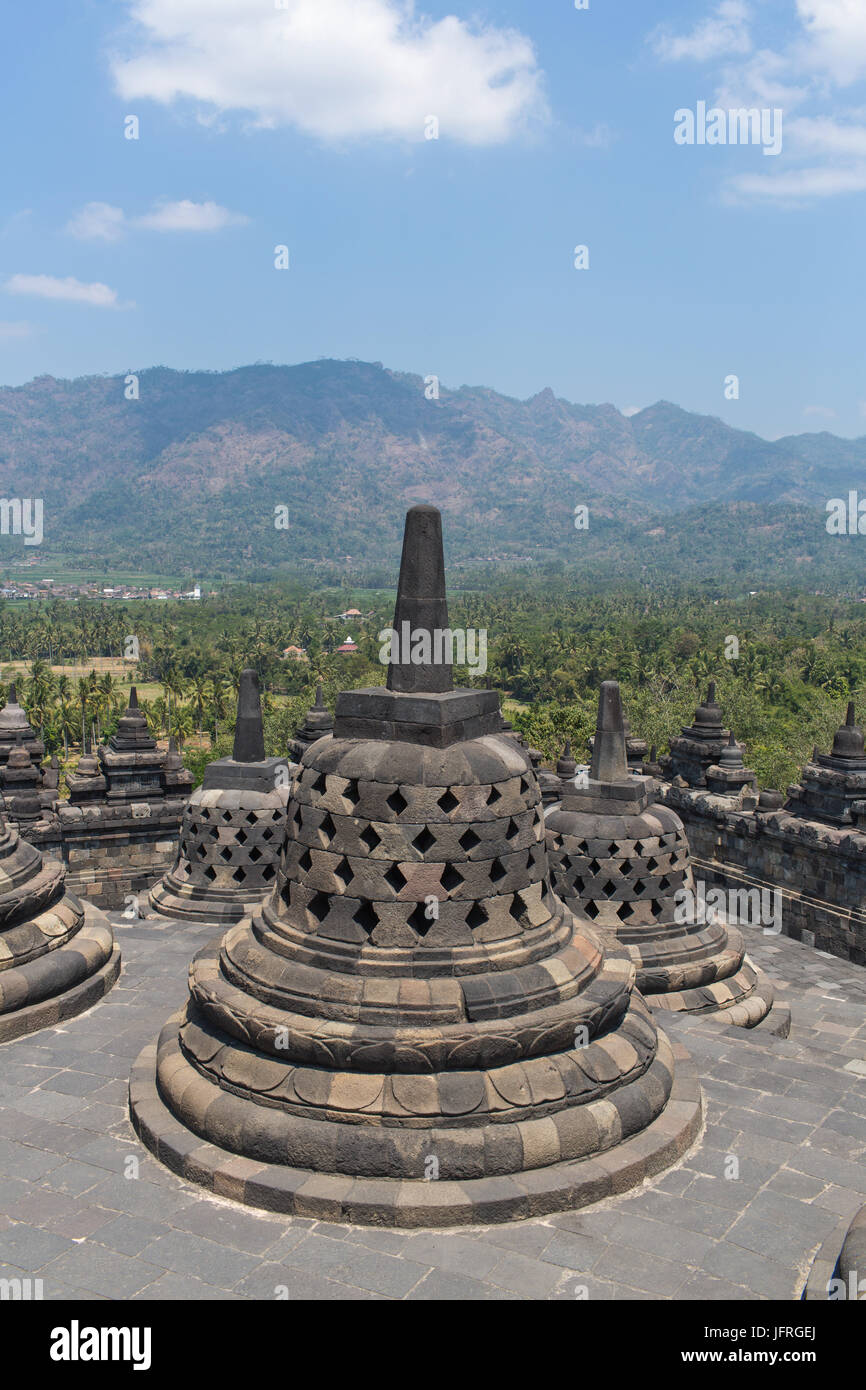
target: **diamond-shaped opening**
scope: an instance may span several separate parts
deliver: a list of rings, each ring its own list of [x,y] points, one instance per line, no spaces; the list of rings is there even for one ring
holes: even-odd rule
[[[596,874],[600,871],[601,865],[597,859],[593,858],[589,865],[589,870],[591,874]]]
[[[367,847],[371,854],[381,843],[381,839],[375,831],[372,826],[368,826],[361,834],[359,838]]]
[[[443,872],[440,880],[443,888],[449,893],[462,884],[463,880],[462,875],[455,869],[453,865],[447,864]]]
[[[470,828],[459,838],[458,843],[462,849],[466,852],[470,851],[481,842],[479,836]]]
[[[232,858],[232,848],[229,846],[225,846],[220,852],[220,857],[224,862],[229,863]]]
[[[282,818],[282,812],[275,810],[272,814],[271,818],[274,823],[279,822]],[[299,822],[300,820],[300,808],[298,807],[296,811],[296,816]]]
[[[518,922],[525,913],[525,905],[519,894],[515,893],[512,898],[509,908],[509,914]]]
[[[481,926],[488,920],[487,914],[478,902],[473,904],[466,918],[466,923],[472,931]]]
[[[199,828],[196,823],[191,823],[189,827],[189,832],[194,836],[198,834]]]
[[[241,829],[237,831],[236,836],[237,843],[241,845],[245,844],[248,838],[247,834]]]
[[[386,803],[395,815],[399,816],[405,810],[409,803],[398,788],[387,798]]]
[[[206,846],[202,845],[198,845],[196,849],[196,853],[200,859],[205,859],[208,852]]]
[[[407,919],[409,924],[419,937],[424,938],[435,924],[437,919],[434,917],[428,917],[425,904],[419,903],[413,910]]]
[[[621,863],[620,867],[620,871],[624,874],[630,873],[631,869],[631,864],[630,860],[626,859]]]
[[[613,897],[616,891],[616,887],[612,881],[608,880],[602,887],[601,890],[602,894],[607,898]]]
[[[491,788],[486,800],[486,805],[491,806],[497,803],[501,799],[502,794],[494,784]]]
[[[525,794],[529,789],[530,785],[530,781],[526,776],[522,776],[520,783],[520,793]]]
[[[208,836],[211,841],[218,839],[219,833],[219,827],[215,826],[209,829]]]
[[[583,904],[583,909],[587,916],[592,920],[594,920],[598,917],[600,909],[593,900]]]
[[[326,813],[321,823],[320,828],[321,832],[329,842],[336,835],[336,827],[330,813]]]
[[[357,779],[350,779],[348,785],[344,790],[342,794],[343,798],[350,803],[353,807],[357,806],[360,799],[360,793]]]
[[[641,880],[637,880],[634,885],[634,892],[638,895],[643,892],[645,888],[645,883]]]
[[[654,872],[658,866],[658,860],[654,857],[650,857],[647,861],[646,866],[649,872]]]
[[[388,870],[384,875],[384,879],[397,895],[404,888],[407,881],[405,876],[396,863],[390,865]]]
[[[258,847],[254,847],[249,853],[250,862],[257,863],[262,857],[262,852]]]
[[[498,882],[507,875],[507,870],[502,864],[499,858],[494,860],[490,870],[490,878],[494,883]]]
[[[581,841],[578,847],[578,851],[581,855],[585,855],[588,850],[588,842],[584,840],[585,841]]]
[[[318,773],[310,785],[310,790],[318,794],[323,794],[327,788],[327,780],[326,775],[322,773]]]
[[[273,830],[270,828],[266,828],[262,833],[262,839],[267,842],[273,838]]]
[[[609,857],[616,857],[620,852],[620,848],[618,842],[610,842],[608,849],[608,853]]]
[[[309,849],[305,849],[298,861],[298,867],[305,873],[311,869],[312,865],[312,859]]]
[[[663,876],[659,881],[658,885],[659,889],[663,891],[668,889],[670,885],[670,882],[667,876]]]
[[[509,821],[508,827],[506,831],[505,838],[509,840],[516,838],[519,835],[520,831],[518,826],[512,817]]]
[[[329,913],[330,909],[330,899],[328,895],[322,892],[317,892],[310,901],[308,905],[309,910],[316,919],[321,923]]]
[[[585,882],[582,877],[576,876],[573,883],[574,890],[577,894],[581,894],[584,890]]]
[[[651,905],[653,914],[656,916],[660,915],[663,909],[663,903],[659,900],[653,900]]]
[[[565,854],[561,858],[560,863],[562,868],[566,873],[571,870],[573,862],[569,855]]]
[[[217,876],[217,872],[212,866],[208,866],[208,867],[205,871],[205,875],[210,881],[214,881]]]
[[[375,930],[379,923],[378,917],[371,903],[364,901],[353,916],[353,921],[359,925],[368,936]]]
[[[354,876],[351,868],[347,859],[344,856],[334,870],[334,874],[342,883],[345,889],[350,884]]]
[[[553,849],[558,851],[562,848],[563,844],[563,838],[559,835],[555,835],[552,839],[552,845]]]
[[[644,852],[643,844],[639,841],[635,843],[635,855],[642,856]]]
[[[616,914],[621,921],[626,921],[632,914],[633,909],[631,903],[623,902],[618,905],[616,909]]]
[[[414,848],[416,848],[420,853],[425,854],[436,842],[435,836],[430,833],[429,829],[425,826],[412,842]]]
[[[459,805],[459,800],[453,793],[449,787],[438,799],[437,803],[441,810],[448,814]]]
[[[262,869],[262,878],[266,881],[270,881],[275,875],[276,871],[274,865],[268,864]]]
[[[232,876],[235,882],[239,884],[243,883],[246,878],[246,870],[241,866],[237,868]]]
[[[258,818],[256,811],[250,811],[245,818],[248,824],[252,825],[255,824]]]

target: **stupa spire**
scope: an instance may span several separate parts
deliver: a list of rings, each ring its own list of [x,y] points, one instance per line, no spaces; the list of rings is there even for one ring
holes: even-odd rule
[[[249,667],[241,672],[238,694],[237,714],[233,754],[233,761],[244,763],[262,762],[265,758],[265,752],[259,679],[257,672]]]
[[[597,722],[590,775],[591,780],[610,783],[626,779],[628,775],[624,721],[619,684],[613,681],[602,682],[600,691]]]
[[[441,693],[453,690],[452,666],[446,655],[442,635],[449,627],[445,580],[441,514],[434,506],[420,505],[410,508],[406,517],[397,596],[393,624],[396,641],[392,641],[392,655],[386,682],[388,690],[405,693]],[[414,649],[421,658],[417,663],[410,659]]]

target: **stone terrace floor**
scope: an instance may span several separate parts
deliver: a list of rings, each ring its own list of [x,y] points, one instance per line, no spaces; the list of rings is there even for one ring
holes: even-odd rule
[[[798,1299],[820,1247],[835,1260],[850,1219],[866,1201],[866,971],[793,942],[746,928],[751,957],[771,974],[794,1009],[791,1040],[783,1042],[683,1016],[665,1025],[688,1046],[702,1075],[707,1107],[706,1132],[678,1167],[635,1192],[584,1210],[503,1226],[444,1232],[372,1230],[270,1215],[210,1197],[169,1173],[142,1148],[130,1126],[126,1106],[128,1065],[185,997],[187,962],[214,929],[115,920],[124,958],[122,978],[103,1003],[69,1024],[0,1047],[0,1277],[39,1276],[47,1299],[273,1299],[282,1287],[291,1299]],[[123,1176],[130,1154],[141,1160],[138,1181]],[[739,1161],[739,1177],[725,1177],[731,1154]]]

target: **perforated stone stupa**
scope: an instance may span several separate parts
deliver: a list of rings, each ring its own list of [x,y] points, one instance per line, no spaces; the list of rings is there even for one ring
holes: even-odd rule
[[[53,1026],[88,1009],[106,993],[116,981],[120,968],[120,952],[115,944],[109,922],[100,910],[66,893],[64,864],[46,857],[20,837],[18,828],[0,816],[0,1042],[9,1041],[44,1027]]]
[[[696,710],[693,724],[682,729],[681,735],[671,740],[669,757],[662,759],[667,775],[672,781],[679,776],[691,787],[705,787],[708,767],[719,765],[724,749],[729,745],[731,734],[723,725],[722,712],[716,701],[716,682],[710,682],[706,699]]]
[[[272,889],[285,839],[290,777],[287,758],[265,756],[258,673],[248,668],[241,673],[233,757],[213,761],[205,770],[202,786],[193,794],[183,816],[178,857],[172,868],[150,892],[150,905],[163,916],[225,924],[238,921]]]
[[[715,1014],[729,1022],[752,1028],[770,1015],[774,999],[773,986],[748,960],[741,930],[724,922],[724,916],[702,913],[693,875],[685,829],[677,814],[657,800],[659,789],[654,780],[628,771],[620,689],[616,682],[602,683],[590,777],[565,788],[560,806],[546,814],[546,838],[557,892],[573,909],[591,918],[597,928],[614,935],[636,967],[638,988],[657,1009]],[[780,1008],[771,1022],[774,1030],[787,1031],[788,1013]]]
[[[389,666],[386,686],[340,694],[333,733],[317,740],[304,754],[288,808],[290,836],[273,893],[262,908],[194,958],[188,1002],[137,1060],[130,1084],[130,1111],[141,1139],[173,1170],[222,1194],[276,1210],[351,1222],[413,1226],[504,1220],[592,1202],[658,1172],[683,1153],[701,1125],[700,1088],[686,1053],[673,1049],[634,990],[634,965],[605,948],[586,919],[576,919],[551,890],[538,787],[526,751],[500,730],[499,698],[491,691],[454,689],[450,666],[423,660]],[[429,506],[408,513],[394,625],[430,635],[448,627],[440,514]]]
[[[18,702],[16,684],[12,683],[9,689],[9,696],[7,702],[0,712],[0,768],[5,766],[13,749],[26,748],[31,760],[38,768],[45,753],[44,744],[30,724],[26,711]]]

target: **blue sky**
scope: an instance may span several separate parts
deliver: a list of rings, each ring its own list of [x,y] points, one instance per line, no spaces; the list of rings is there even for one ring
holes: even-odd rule
[[[221,369],[252,362],[351,356],[525,398],[548,385],[569,400],[639,408],[663,398],[769,436],[827,429],[850,436],[866,434],[863,291],[863,215],[866,192],[866,5],[856,0],[600,0],[579,11],[570,0],[408,5],[391,0],[61,0],[48,7],[7,7],[2,114],[6,134],[0,234],[0,382],[123,372],[153,365]],[[741,106],[783,111],[783,152],[767,156],[759,145],[678,145],[674,114],[703,102],[726,111]],[[289,246],[290,270],[274,269],[274,247]],[[589,246],[589,270],[574,270],[577,244]],[[424,139],[425,118],[436,114],[440,138]],[[739,399],[725,399],[725,378],[739,377]],[[123,135],[128,115],[139,118],[139,139]]]

